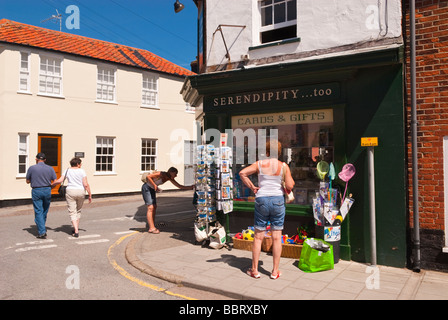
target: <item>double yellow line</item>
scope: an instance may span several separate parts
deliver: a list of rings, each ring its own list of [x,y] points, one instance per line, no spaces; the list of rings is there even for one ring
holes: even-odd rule
[[[124,236],[117,240],[114,244],[109,247],[107,254],[109,261],[115,270],[116,270],[123,276],[129,280],[136,283],[141,286],[146,287],[150,289],[158,292],[162,292],[166,294],[188,300],[198,300],[193,298],[182,295],[174,293],[166,289],[150,284],[139,279],[131,275],[120,266],[117,264],[116,260],[112,258],[112,250],[121,243],[125,239],[138,233],[138,231],[129,234]]]

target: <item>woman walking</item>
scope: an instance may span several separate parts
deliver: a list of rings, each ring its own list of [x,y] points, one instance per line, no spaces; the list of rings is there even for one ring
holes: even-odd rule
[[[277,154],[270,155],[271,147],[270,140],[266,145],[266,153],[267,159],[260,160],[243,169],[239,174],[243,183],[253,191],[255,195],[255,203],[254,224],[255,234],[252,252],[252,266],[247,272],[249,276],[259,279],[260,275],[258,271],[258,264],[261,250],[261,246],[268,223],[271,222],[271,230],[273,243],[272,247],[273,263],[273,269],[270,276],[271,279],[278,279],[281,275],[279,268],[280,259],[282,247],[281,240],[282,231],[284,226],[285,213],[284,192],[282,186],[282,177],[285,176],[285,188],[292,191],[295,183],[293,179],[288,165],[278,160],[281,150],[281,143],[276,141],[273,147],[277,149]],[[258,174],[258,187],[255,186],[248,177],[253,174]]]
[[[68,182],[66,192],[66,201],[68,206],[68,210],[73,227],[72,236],[79,237],[79,226],[81,215],[81,209],[83,206],[85,199],[86,192],[87,190],[89,203],[91,203],[92,199],[90,188],[85,171],[81,168],[82,160],[76,157],[70,160],[70,168],[68,168],[62,176],[53,183],[54,185],[62,183],[66,177]]]

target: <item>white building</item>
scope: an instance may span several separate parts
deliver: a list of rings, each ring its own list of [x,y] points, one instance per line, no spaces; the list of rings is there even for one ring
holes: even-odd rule
[[[69,166],[70,159],[76,155],[81,156],[92,190],[93,194],[116,194],[137,192],[141,189],[140,174],[150,169],[165,170],[174,165],[180,171],[177,180],[182,184],[189,184],[184,157],[193,139],[194,112],[186,104],[179,93],[185,77],[193,73],[147,51],[116,44],[41,28],[3,19],[0,23],[0,143],[2,151],[0,155],[0,205],[8,200],[30,199],[30,188],[25,181],[25,175],[29,166],[35,164],[35,154],[43,151],[47,156],[47,163],[53,166],[58,176]],[[167,184],[166,189],[175,187]]]

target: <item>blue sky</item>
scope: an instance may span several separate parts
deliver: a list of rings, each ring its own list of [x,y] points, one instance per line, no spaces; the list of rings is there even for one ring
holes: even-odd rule
[[[62,31],[148,50],[184,68],[190,69],[190,62],[196,59],[197,51],[197,8],[192,0],[180,0],[185,6],[184,10],[178,13],[174,12],[174,0],[0,0],[0,19],[4,18],[28,24],[59,31],[59,20],[55,19],[43,21],[56,14],[56,9],[62,16]],[[66,21],[73,25],[74,11],[65,12],[70,5],[76,6],[79,10],[79,29],[67,29]]]

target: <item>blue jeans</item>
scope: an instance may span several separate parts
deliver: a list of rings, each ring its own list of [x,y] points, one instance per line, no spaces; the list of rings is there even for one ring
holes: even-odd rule
[[[257,197],[255,200],[255,208],[254,227],[259,230],[266,230],[267,225],[270,220],[272,230],[283,230],[284,225],[285,213],[285,205],[283,196],[269,196],[267,197]]]
[[[46,228],[45,226],[47,218],[47,214],[50,206],[51,200],[51,187],[45,187],[43,188],[36,188],[32,189],[32,198],[35,215],[35,222],[37,226],[39,235],[42,235],[46,233]]]
[[[142,189],[142,194],[144,201],[147,206],[152,205],[156,205],[156,194],[155,190],[150,187],[149,186],[146,182],[142,186],[141,191]]]

